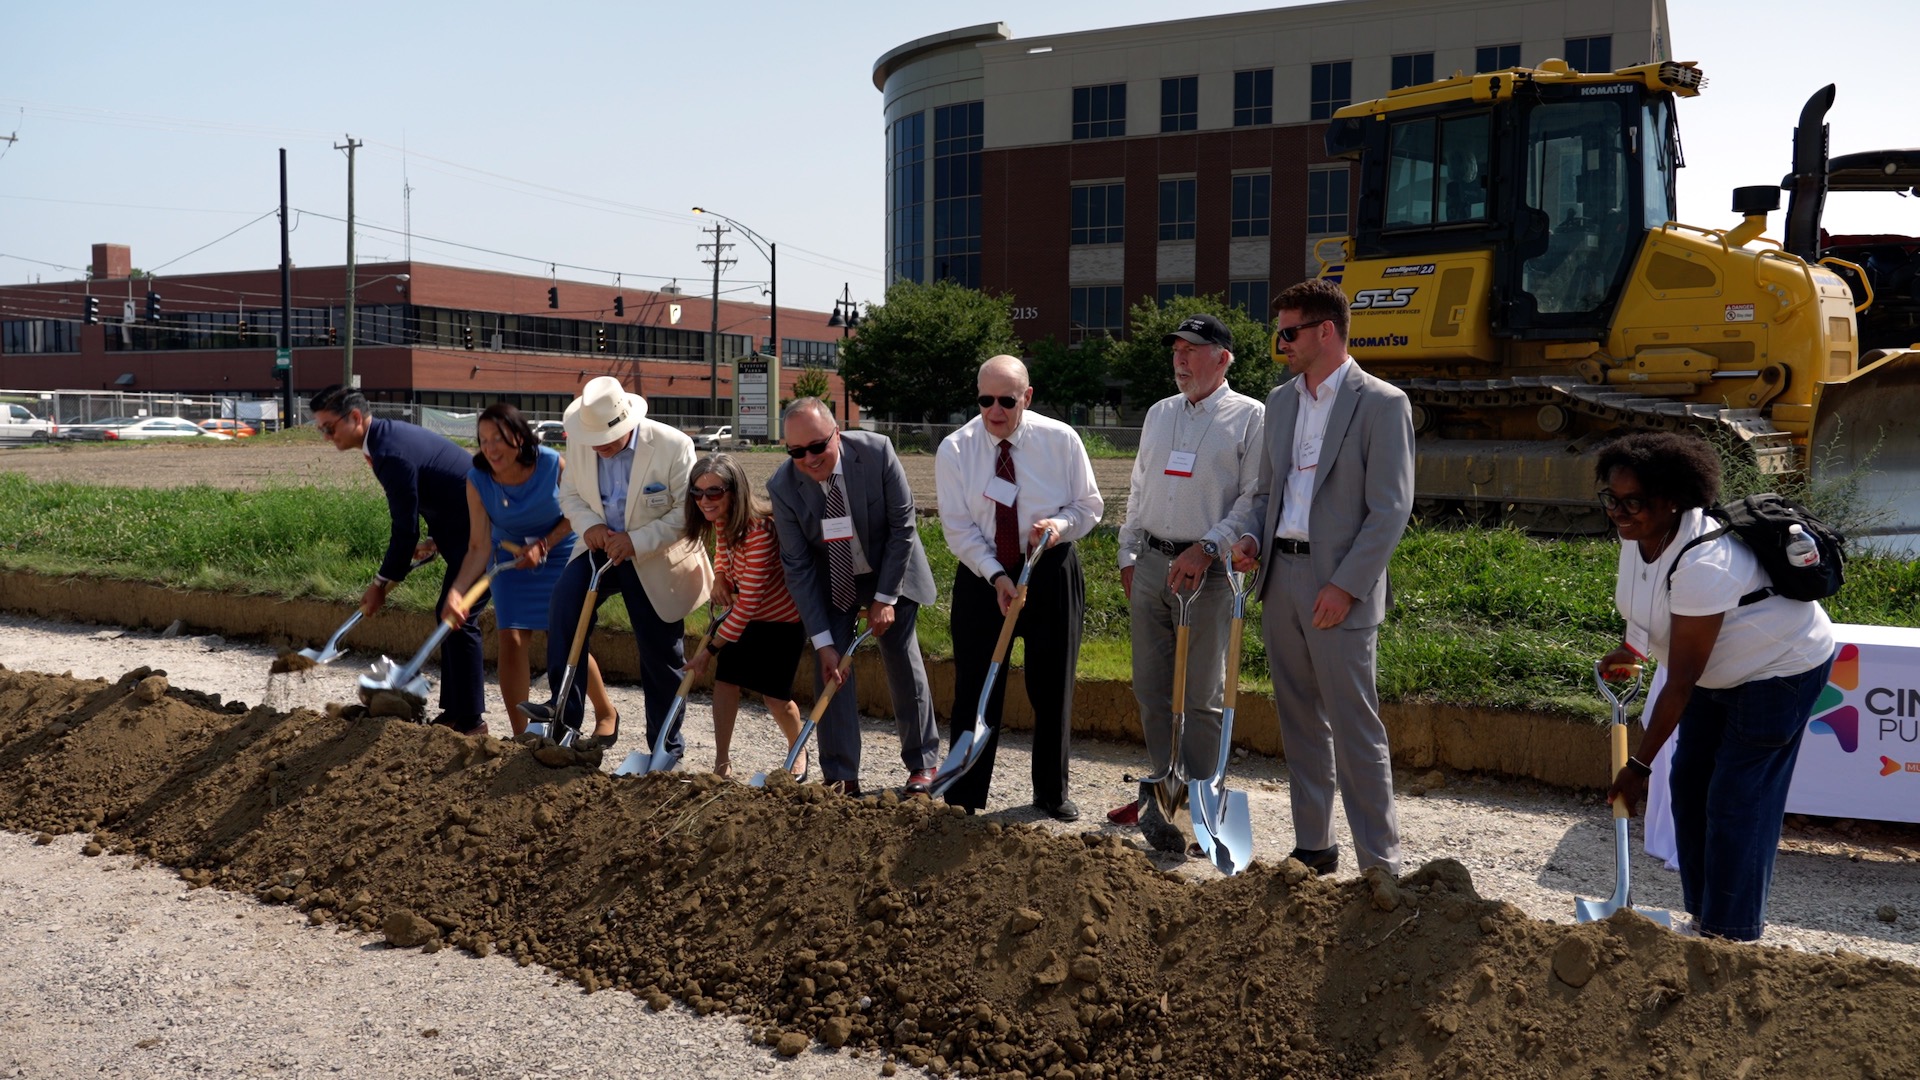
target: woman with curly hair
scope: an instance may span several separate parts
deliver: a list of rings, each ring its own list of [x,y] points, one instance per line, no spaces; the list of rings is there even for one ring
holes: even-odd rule
[[[1713,449],[1700,438],[1665,432],[1639,432],[1602,446],[1596,462],[1599,498],[1622,540],[1614,599],[1627,624],[1626,640],[1602,660],[1608,673],[1625,672],[1650,655],[1665,669],[1665,686],[1649,707],[1638,749],[1613,780],[1607,799],[1626,798],[1630,810],[1645,795],[1650,762],[1677,728],[1680,737],[1672,759],[1670,794],[1685,907],[1701,934],[1743,940],[1760,938],[1789,785],[1805,726],[1831,666],[1834,642],[1830,621],[1820,605],[1765,593],[1773,583],[1750,549],[1732,533],[1689,547],[1689,542],[1717,526],[1702,511],[1718,499],[1721,467]]]
[[[711,635],[706,649],[687,660],[689,668],[702,675],[715,660],[713,706],[716,748],[715,774],[730,777],[730,746],[742,688],[759,693],[791,748],[801,729],[798,706],[792,700],[792,685],[805,640],[799,613],[786,585],[770,502],[753,490],[741,466],[727,454],[713,454],[695,463],[687,496],[686,537],[704,542],[710,532],[715,542],[713,602],[729,607],[726,616]],[[796,775],[805,777],[805,755],[796,764]]]

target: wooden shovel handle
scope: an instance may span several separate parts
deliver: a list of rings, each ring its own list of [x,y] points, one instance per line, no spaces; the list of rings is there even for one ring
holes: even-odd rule
[[[1172,707],[1175,712],[1184,714],[1190,645],[1190,626],[1182,622],[1176,629],[1176,646],[1172,679]]]
[[[492,573],[483,574],[481,578],[461,596],[461,609],[468,611],[470,616],[472,607],[486,591],[490,585]],[[449,618],[445,622],[450,627],[456,629],[466,620]]]
[[[1617,723],[1611,725],[1611,744],[1612,774],[1609,778],[1609,784],[1626,766],[1629,758],[1627,729],[1625,725]],[[1627,818],[1631,816],[1627,801],[1623,795],[1612,800],[1613,814],[1615,818]]]

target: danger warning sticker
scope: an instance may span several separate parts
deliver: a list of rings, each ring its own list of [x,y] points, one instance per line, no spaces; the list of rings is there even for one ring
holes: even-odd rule
[[[1725,321],[1730,323],[1739,322],[1754,322],[1755,309],[1753,304],[1749,303],[1725,304]]]

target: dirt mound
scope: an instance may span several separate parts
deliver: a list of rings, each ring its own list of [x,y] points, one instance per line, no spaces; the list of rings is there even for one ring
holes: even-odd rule
[[[140,668],[111,683],[0,670],[0,826],[22,831],[92,831],[102,849],[160,859],[197,885],[216,885],[385,934],[396,945],[506,953],[598,988],[741,1015],[782,1054],[814,1042],[884,1051],[910,1063],[977,1076],[1561,1077],[1910,1075],[1910,1032],[1920,1028],[1920,970],[1851,955],[1813,955],[1681,938],[1630,914],[1581,928],[1543,923],[1479,897],[1459,863],[1435,862],[1402,879],[1317,880],[1292,861],[1197,886],[1160,872],[1118,838],[1063,838],[885,794],[852,801],[782,780],[761,791],[686,772],[619,779],[585,767],[549,769],[515,743],[359,716],[357,709],[283,713],[170,688],[148,701],[156,672]]]

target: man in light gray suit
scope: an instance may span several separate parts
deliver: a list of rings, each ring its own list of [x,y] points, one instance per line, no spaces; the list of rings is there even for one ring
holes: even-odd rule
[[[1347,353],[1349,303],[1337,285],[1320,278],[1291,286],[1273,301],[1276,344],[1295,375],[1272,392],[1266,403],[1266,448],[1253,510],[1264,531],[1235,543],[1235,563],[1243,571],[1265,552],[1252,592],[1264,602],[1263,625],[1284,752],[1289,764],[1296,847],[1290,854],[1323,875],[1338,868],[1331,804],[1336,785],[1346,809],[1360,865],[1399,873],[1399,844],[1387,735],[1379,714],[1376,680],[1376,634],[1389,602],[1388,563],[1411,515],[1414,472],[1410,403],[1404,392],[1362,371]]]
[[[881,649],[898,726],[909,791],[926,791],[939,764],[940,739],[916,631],[918,610],[935,599],[935,585],[916,528],[914,498],[891,442],[879,433],[841,430],[821,400],[809,396],[791,403],[782,417],[789,458],[768,481],[787,584],[819,660],[816,691],[839,679],[840,650],[853,639],[855,623],[863,608]],[[848,685],[836,693],[818,727],[823,780],[848,795],[859,795],[860,738],[856,690]]]

